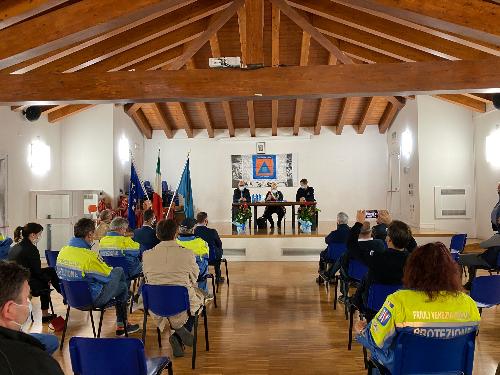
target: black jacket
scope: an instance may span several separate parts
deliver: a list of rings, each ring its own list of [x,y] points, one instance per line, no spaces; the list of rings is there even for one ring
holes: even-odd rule
[[[31,279],[37,279],[45,282],[49,282],[49,276],[41,273],[41,263],[40,254],[36,246],[28,239],[22,239],[20,242],[12,247],[9,253],[8,259],[11,261],[14,261],[18,264],[26,268],[30,271],[30,275]]]
[[[209,246],[209,252],[210,250],[209,259],[212,260],[220,260],[222,253],[222,242],[216,230],[205,226],[197,226],[194,231],[194,235],[203,239]]]
[[[346,224],[339,224],[336,230],[332,231],[325,239],[325,244],[329,245],[333,243],[346,243],[349,237],[350,231],[350,227]]]
[[[301,197],[305,198],[305,200],[309,202],[313,202],[315,201],[314,192],[314,188],[309,186],[307,189],[304,189],[300,188],[297,190],[296,197],[296,202],[299,202]]]
[[[22,332],[0,327],[0,375],[30,375],[34,374],[41,375],[64,375],[63,371],[55,359],[50,356],[45,350],[44,346],[35,338]]]
[[[240,203],[240,199],[241,197],[245,198],[247,203],[251,203],[251,198],[249,190],[246,187],[242,193],[239,189],[240,188],[236,188],[234,191],[233,196],[233,203]]]
[[[400,284],[402,280],[405,263],[409,254],[406,250],[402,251],[389,248],[384,251],[375,251],[374,249],[364,248],[363,243],[358,241],[360,232],[362,227],[362,223],[356,223],[351,229],[351,233],[348,240],[347,245],[349,253],[354,259],[358,259],[368,267],[368,272],[367,277],[368,285],[375,283],[386,284]]]
[[[133,241],[140,243],[140,249],[141,255],[145,251],[151,249],[161,242],[157,237],[155,229],[148,226],[143,226],[135,230],[134,231]]]

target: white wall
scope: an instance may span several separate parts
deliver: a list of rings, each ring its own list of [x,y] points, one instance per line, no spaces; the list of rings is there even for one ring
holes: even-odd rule
[[[29,190],[44,190],[59,189],[61,177],[60,154],[60,127],[48,123],[44,117],[33,123],[24,120],[21,114],[11,111],[10,107],[1,106],[0,111],[0,154],[8,154],[8,212],[7,216],[9,227],[6,232],[12,235],[16,226],[25,224],[29,217]],[[45,176],[34,176],[27,162],[29,144],[38,137],[51,148],[51,169]],[[6,231],[0,228],[2,232]]]
[[[497,183],[500,182],[500,167],[493,166],[486,161],[485,148],[486,137],[494,130],[500,127],[500,110],[489,109],[491,110],[484,114],[478,114],[473,117],[475,134],[474,137],[477,197],[476,204],[477,237],[485,239],[490,237],[492,233],[490,218],[491,210],[498,200],[498,196],[496,190]],[[500,149],[500,143],[496,146]]]
[[[425,228],[434,227],[438,229],[468,233],[469,237],[475,237],[476,232],[475,221],[474,187],[475,183],[474,176],[474,149],[473,144],[474,130],[472,120],[472,111],[428,96],[417,96],[418,118],[419,177],[420,181],[420,226]],[[448,186],[457,187],[470,186],[472,198],[471,219],[435,219],[434,208],[434,186]]]
[[[389,193],[389,209],[393,217],[403,221],[414,227],[419,227],[420,223],[419,196],[419,164],[418,141],[418,117],[417,100],[408,100],[407,104],[400,112],[391,127],[387,133],[387,139],[390,154],[400,154],[400,191]],[[407,130],[411,132],[412,138],[412,151],[409,157],[401,154],[401,134]]]
[[[61,129],[62,150],[61,154],[62,180],[62,189],[87,190],[101,190],[112,197],[114,192],[113,177],[113,105],[99,105],[62,120],[59,124],[53,126]]]
[[[270,154],[293,153],[298,160],[298,179],[305,177],[315,189],[321,220],[336,220],[337,211],[344,210],[352,217],[359,208],[378,209],[386,207],[387,158],[387,149],[386,138],[378,133],[378,127],[368,126],[364,135],[357,135],[351,126],[345,127],[342,136],[335,136],[330,129],[323,129],[320,136],[302,137],[291,137],[266,138],[266,152]],[[246,140],[222,138],[209,139],[198,137],[194,139],[167,139],[162,131],[153,131],[153,140],[146,140],[144,163],[145,178],[153,180],[156,165],[157,149],[161,148],[162,177],[172,186],[177,185],[187,153],[191,150],[191,175],[195,210],[207,211],[211,221],[230,221],[233,188],[231,186],[231,167],[230,158],[232,154],[254,154],[256,150],[256,142],[264,139],[258,137]],[[294,200],[297,187],[282,189],[286,201]],[[260,190],[255,189],[250,192],[265,194],[264,189]]]

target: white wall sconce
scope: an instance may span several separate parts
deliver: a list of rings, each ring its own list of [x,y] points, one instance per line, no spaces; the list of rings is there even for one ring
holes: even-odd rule
[[[28,164],[33,174],[42,176],[46,174],[51,168],[51,154],[50,147],[38,138],[29,144],[28,149]]]
[[[409,159],[411,155],[413,147],[413,142],[412,135],[409,129],[406,129],[401,135],[401,154],[407,159]]]
[[[119,141],[118,146],[118,155],[122,165],[130,161],[130,144],[128,139],[123,135],[122,136]]]
[[[500,168],[500,126],[497,127],[490,135],[486,137],[485,152],[486,156],[486,160],[492,167]]]

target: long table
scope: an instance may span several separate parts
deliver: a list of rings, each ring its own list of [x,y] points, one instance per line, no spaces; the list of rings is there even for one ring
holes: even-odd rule
[[[233,203],[233,207],[238,207],[245,204],[249,207],[253,207],[253,212],[254,216],[253,225],[255,231],[257,228],[257,218],[258,216],[257,211],[258,207],[271,207],[275,206],[282,207],[292,207],[292,230],[295,231],[296,223],[296,213],[295,206],[316,206],[318,202],[300,202],[268,201],[269,202],[263,201],[265,202],[257,202],[247,203],[249,202],[241,203]],[[318,221],[318,214],[316,211],[316,224]]]

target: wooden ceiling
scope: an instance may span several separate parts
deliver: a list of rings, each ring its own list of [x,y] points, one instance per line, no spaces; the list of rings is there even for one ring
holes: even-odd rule
[[[120,86],[141,84],[142,71],[158,71],[158,86],[164,82],[173,90],[173,81],[159,79],[169,72],[187,70],[192,77],[199,77],[199,89],[208,82],[218,94],[209,99],[180,96],[147,96],[131,99],[162,98],[166,100],[131,100],[123,108],[147,138],[151,138],[152,130],[163,130],[170,139],[180,130],[190,137],[205,130],[211,138],[217,129],[227,129],[232,137],[237,129],[247,129],[254,137],[258,128],[269,128],[277,136],[281,127],[293,128],[293,134],[298,135],[300,128],[312,128],[317,135],[324,126],[333,127],[339,136],[346,126],[353,126],[360,135],[369,126],[377,126],[382,134],[386,131],[410,95],[367,96],[371,93],[399,91],[391,90],[362,89],[364,82],[371,87],[388,83],[394,77],[404,82],[406,67],[421,66],[423,62],[435,63],[437,74],[417,77],[421,81],[439,81],[449,69],[464,82],[464,90],[482,68],[472,64],[446,65],[446,61],[470,60],[490,63],[481,66],[498,66],[500,51],[500,5],[493,1],[475,0],[288,0],[20,0],[3,0],[0,5],[0,82],[14,82],[12,74],[24,75],[20,84],[54,81],[60,84],[61,98],[71,91],[60,74],[71,75],[84,88],[90,79],[106,85],[113,72],[129,72]],[[245,81],[230,70],[215,74],[208,66],[208,58],[240,55],[245,68],[260,70],[246,86],[259,83],[264,90],[291,72],[289,87],[276,85],[274,94],[233,95],[218,93],[223,85],[225,91],[241,92]],[[51,123],[55,122],[103,102],[89,93],[85,100],[76,100],[78,94],[64,100],[44,100],[54,104],[41,107]],[[487,94],[452,91],[446,94],[436,89],[436,97],[483,113],[492,97]],[[340,86],[343,78],[354,82],[358,73],[360,87],[348,96],[333,95],[325,82]],[[306,67],[328,66],[323,76],[308,75]],[[417,82],[409,80],[412,89],[424,91]],[[357,64],[371,68],[353,70],[346,67]],[[190,90],[196,93],[197,83],[191,82]],[[484,80],[494,80],[493,75],[483,74]],[[33,101],[42,90],[33,89]],[[30,101],[20,94],[18,103]],[[13,110],[21,110],[27,105],[16,105]],[[308,95],[301,93],[307,83]],[[376,73],[372,64],[381,64]],[[117,103],[127,102],[121,96]],[[291,71],[287,67],[303,67]],[[329,74],[346,74],[333,77]]]

